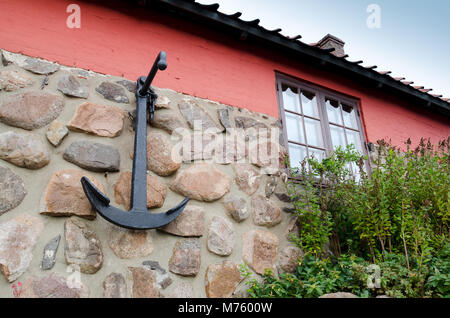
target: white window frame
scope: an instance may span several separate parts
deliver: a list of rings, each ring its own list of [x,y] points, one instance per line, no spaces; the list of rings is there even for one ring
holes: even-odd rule
[[[330,124],[327,113],[325,99],[329,98],[348,105],[354,107],[356,114],[356,118],[362,151],[362,155],[368,156],[368,150],[367,143],[365,139],[365,132],[362,123],[360,108],[360,104],[358,100],[339,93],[329,89],[290,77],[286,75],[277,73],[276,76],[276,81],[277,97],[279,113],[279,118],[282,123],[284,146],[289,154],[289,143],[298,145],[319,149],[318,147],[312,147],[309,145],[291,141],[289,142],[286,125],[286,112],[295,113],[284,109],[284,105],[282,89],[282,84],[286,84],[290,86],[296,87],[299,91],[303,89],[315,94],[319,113],[323,143],[324,143],[323,148],[325,151],[325,155],[328,156],[332,153],[333,149],[331,137]],[[370,167],[369,160],[365,160],[365,168],[366,172],[370,173]],[[332,123],[340,128],[345,126]],[[303,118],[308,118],[308,116],[297,114],[299,116],[303,116]],[[299,102],[301,105],[301,97],[299,93]],[[346,142],[347,144],[347,133],[345,133]],[[344,130],[347,129],[353,130],[346,126]],[[306,128],[303,124],[303,128],[306,129]]]

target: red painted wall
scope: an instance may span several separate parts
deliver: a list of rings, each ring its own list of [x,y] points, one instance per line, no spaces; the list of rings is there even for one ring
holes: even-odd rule
[[[405,103],[394,96],[388,95],[377,89],[370,89],[326,71],[319,71],[296,60],[260,47],[254,47],[249,44],[209,30],[202,29],[201,26],[167,16],[158,16],[151,12],[110,0],[103,5],[77,1],[81,8],[81,29],[70,29],[66,27],[66,7],[74,0],[0,0],[0,48],[55,61],[65,65],[75,66],[107,74],[118,75],[134,80],[141,75],[145,75],[159,50],[165,50],[168,55],[169,68],[158,75],[154,83],[157,87],[166,87],[177,91],[279,117],[275,88],[275,71],[279,71],[360,99],[363,121],[367,139],[372,142],[382,138],[391,138],[394,143],[400,145],[409,137],[415,142],[421,137],[431,137],[433,142],[450,135],[450,121],[442,116],[424,111],[419,107]]]

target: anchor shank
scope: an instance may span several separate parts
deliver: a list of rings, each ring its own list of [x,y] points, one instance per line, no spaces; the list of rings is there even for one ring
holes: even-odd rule
[[[145,230],[159,228],[168,224],[177,218],[183,211],[191,198],[187,197],[176,206],[163,213],[150,213],[147,209],[147,119],[152,120],[157,95],[150,86],[157,70],[163,70],[167,67],[166,54],[162,51],[158,56],[150,72],[148,77],[142,76],[137,80],[135,130],[134,153],[133,162],[131,192],[130,205],[130,210],[127,212],[110,205],[110,201],[108,197],[97,188],[88,178],[83,176],[80,181],[87,198],[91,204],[103,218],[118,226],[134,230]]]
[[[146,201],[147,203],[147,173],[146,175],[147,167],[147,96],[143,96],[138,93],[137,95],[136,123],[133,164],[132,177],[131,200],[130,204],[131,206],[131,210],[141,212],[147,212]]]

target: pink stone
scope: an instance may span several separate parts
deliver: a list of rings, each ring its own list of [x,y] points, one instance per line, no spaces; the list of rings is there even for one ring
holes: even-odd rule
[[[117,137],[122,131],[123,127],[124,111],[120,108],[115,106],[99,105],[87,102],[79,106],[74,116],[68,124],[67,126],[70,130],[88,133],[106,137]]]
[[[207,163],[198,163],[180,171],[170,185],[170,189],[185,196],[189,196],[193,199],[200,201],[210,202],[219,199],[227,193],[229,192],[231,184],[231,178],[219,170],[214,165]]]
[[[67,169],[56,172],[52,175],[41,199],[40,212],[41,214],[53,216],[70,216],[74,215],[88,219],[93,219],[96,217],[96,213],[93,209],[84,192],[81,185],[80,179],[84,176],[88,177],[91,182],[103,192],[104,192],[103,184],[98,180],[87,174],[84,171],[76,169]]]
[[[269,231],[255,229],[245,233],[244,232],[243,239],[242,256],[244,261],[247,262],[248,266],[254,270],[257,274],[264,274],[265,270],[268,269],[274,271],[277,255],[277,251],[279,240],[277,236]]]
[[[241,275],[239,271],[238,265],[229,261],[224,261],[223,263],[217,264],[213,264],[209,265],[206,271],[205,280],[205,285],[206,293],[207,297],[212,298],[227,298],[231,297],[236,288],[242,279]]]
[[[39,218],[26,214],[21,214],[6,222],[0,223],[0,271],[10,283],[15,280],[27,270],[31,262],[33,256],[32,253],[33,249],[39,238],[44,228],[44,224]]]
[[[163,206],[166,196],[167,190],[167,186],[162,182],[161,178],[147,174],[147,208],[158,208]],[[117,203],[123,205],[127,209],[131,208],[130,207],[131,185],[132,173],[128,171],[120,174],[118,179],[114,187],[114,191],[115,199]]]
[[[198,206],[188,205],[183,211],[175,220],[163,227],[159,229],[165,232],[180,236],[189,237],[198,237],[203,235],[204,229],[205,217],[205,213],[203,208]]]

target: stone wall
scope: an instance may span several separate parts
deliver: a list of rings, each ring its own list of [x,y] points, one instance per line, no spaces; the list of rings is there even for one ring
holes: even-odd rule
[[[256,130],[270,129],[263,146],[274,149],[280,136],[273,136],[280,124],[276,118],[192,97],[167,89],[155,88],[158,98],[155,118],[148,130],[148,189],[147,206],[154,212],[166,211],[189,195],[192,199],[181,216],[160,230],[132,231],[114,226],[96,214],[85,197],[80,182],[81,176],[87,176],[110,198],[113,205],[125,209],[129,208],[130,189],[134,135],[135,83],[124,79],[63,66],[4,51],[0,65],[0,181],[0,272],[0,297],[26,297],[219,297],[242,296],[244,288],[238,268],[245,261],[258,276],[267,268],[290,270],[299,252],[290,246],[286,236],[295,223],[285,192],[285,175],[278,165],[283,159],[283,151],[277,153],[274,166],[256,154],[262,143],[250,144]],[[200,144],[206,146],[213,141],[214,147],[172,149],[182,144],[195,144],[195,131],[199,132]],[[231,145],[222,137],[233,135],[244,144],[241,152],[236,151],[239,140]],[[216,130],[207,134],[201,132]]]

